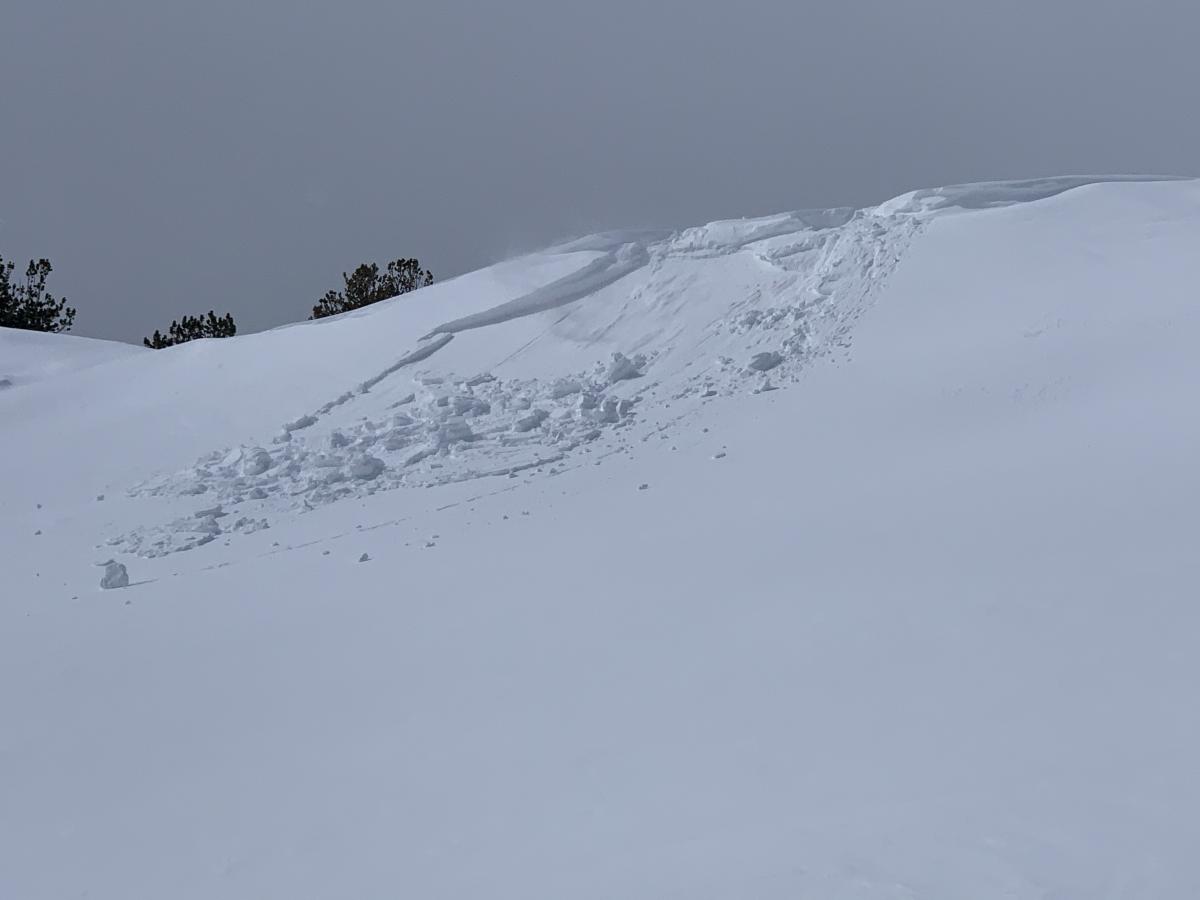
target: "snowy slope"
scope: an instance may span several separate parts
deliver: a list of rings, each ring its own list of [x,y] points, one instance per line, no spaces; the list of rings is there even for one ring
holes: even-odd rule
[[[4,328],[0,328],[0,390],[86,369],[113,360],[141,354],[144,349],[122,343]]]
[[[1200,183],[1061,180],[921,191],[872,209],[804,212],[667,233],[606,234],[500,265],[346,317],[120,359],[1,392],[0,536],[6,574],[0,618],[0,897],[647,897],[996,898],[1197,896],[1200,725],[1191,696],[1196,677],[1197,416]],[[100,592],[96,564],[114,556],[129,565],[130,588]]]

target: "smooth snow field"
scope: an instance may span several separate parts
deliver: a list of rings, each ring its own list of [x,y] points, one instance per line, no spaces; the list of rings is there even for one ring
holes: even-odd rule
[[[0,900],[326,900],[665,900],[1071,900],[1200,897],[1200,412],[1200,181],[1079,178],[920,190],[872,208],[802,211],[668,232],[626,231],[572,241],[339,317],[163,350],[0,329]]]

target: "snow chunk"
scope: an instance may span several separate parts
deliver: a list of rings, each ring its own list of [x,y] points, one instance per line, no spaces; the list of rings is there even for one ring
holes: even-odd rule
[[[444,448],[454,443],[474,441],[475,436],[471,429],[461,417],[453,417],[438,427],[434,434],[434,441],[439,448]]]
[[[425,448],[409,456],[405,461],[405,466],[413,465],[437,454],[438,450],[431,448]]]
[[[110,559],[101,565],[105,566],[105,571],[100,582],[100,587],[104,590],[122,588],[129,586],[128,573],[125,565]]]
[[[550,394],[551,398],[557,400],[580,392],[584,389],[578,380],[566,378],[560,378],[552,386]]]
[[[611,363],[607,373],[607,379],[610,384],[625,380],[641,377],[643,374],[642,370],[646,363],[645,356],[639,355],[632,360],[618,352],[613,354]]]
[[[204,534],[214,536],[218,535],[222,533],[222,529],[215,516],[211,515],[201,518],[198,523],[193,526],[192,530]]]
[[[263,474],[273,466],[273,460],[269,452],[262,448],[255,447],[246,452],[240,462],[239,470],[241,475],[245,477],[253,477]]]
[[[384,440],[384,446],[386,450],[393,451],[401,449],[411,443],[411,437],[402,431],[397,430],[390,433]]]
[[[772,369],[780,365],[783,361],[783,357],[780,353],[773,351],[757,353],[748,364],[748,368],[754,371],[764,372]]]
[[[548,418],[549,413],[543,410],[537,409],[530,414],[516,421],[513,426],[513,430],[522,433],[531,431],[539,427],[544,420]]]
[[[304,415],[284,425],[284,432],[291,432],[304,429],[316,424],[317,418],[311,415]]]
[[[386,467],[384,462],[376,457],[368,455],[364,455],[350,463],[349,472],[354,479],[364,481],[373,479],[379,476]]]
[[[479,416],[488,414],[491,410],[490,404],[485,401],[470,395],[460,395],[449,398],[449,405],[455,415],[464,416]]]

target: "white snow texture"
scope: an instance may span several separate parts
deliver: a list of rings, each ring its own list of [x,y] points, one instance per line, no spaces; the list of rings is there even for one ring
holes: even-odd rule
[[[0,330],[0,898],[116,900],[210,898],[820,898],[824,900],[1059,900],[1200,897],[1200,716],[1195,713],[1200,425],[1200,182],[1168,179],[1066,178],[916,191],[875,208],[804,211],[669,232],[613,232],[567,243],[332,319],[155,352],[103,342]]]

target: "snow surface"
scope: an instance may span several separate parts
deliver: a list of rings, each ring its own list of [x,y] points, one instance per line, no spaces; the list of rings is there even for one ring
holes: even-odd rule
[[[813,211],[718,223],[677,233],[621,232],[575,241],[337,318],[151,353],[95,342],[0,331],[0,371],[21,376],[0,393],[0,898],[570,897],[1059,898],[1199,896],[1200,714],[1196,713],[1198,538],[1200,183],[1057,179],[916,192],[873,209]],[[125,564],[130,586],[102,591],[98,567]]]
[[[54,335],[37,332],[0,328],[0,390],[82,370],[112,360],[144,353],[144,349],[121,343],[84,338],[68,335]]]

